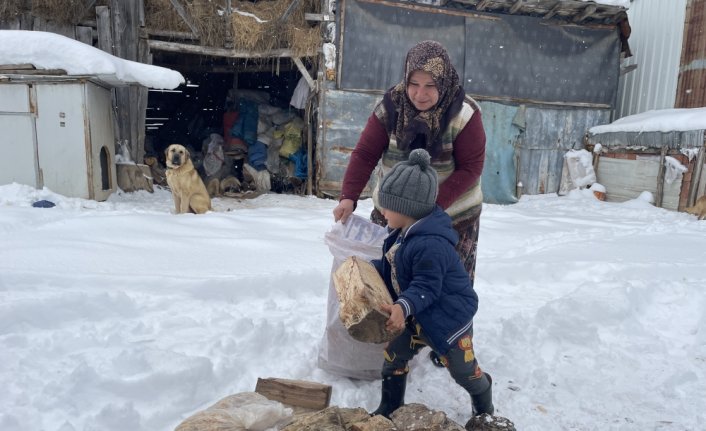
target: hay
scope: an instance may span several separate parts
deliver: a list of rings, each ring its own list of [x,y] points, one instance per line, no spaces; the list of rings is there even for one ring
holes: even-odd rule
[[[233,5],[234,11],[231,17],[234,39],[234,47],[239,50],[266,51],[278,49],[291,49],[298,53],[316,54],[320,40],[318,27],[311,28],[304,17],[306,12],[315,12],[318,8],[318,3],[314,0],[302,0],[296,9],[292,12],[284,23],[279,21],[291,3],[291,0],[268,0],[255,3],[248,1],[236,1]]]
[[[298,56],[316,56],[321,41],[319,25],[311,26],[305,19],[305,12],[316,13],[320,7],[320,0],[301,0],[296,9],[292,11],[284,23],[280,19],[293,0],[262,0],[255,2],[248,0],[233,0],[230,23],[226,24],[225,19],[224,2],[208,0],[186,0],[186,7],[200,33],[200,45],[223,48],[226,44],[226,25],[230,25],[234,49],[244,51],[255,51],[259,52],[280,49],[290,49]],[[188,27],[174,10],[169,0],[145,0],[145,13],[147,25],[153,29],[175,31],[190,31]]]
[[[319,27],[315,25],[315,27],[301,29],[299,28],[294,28],[292,38],[291,49],[295,55],[301,57],[312,56],[316,56],[320,46],[321,46],[321,33]]]
[[[183,32],[190,32],[189,27],[178,14],[171,4],[170,0],[145,0],[144,4],[145,12],[145,23],[148,28],[166,31]]]
[[[195,0],[187,4],[187,9],[193,19],[200,34],[200,44],[205,46],[224,47],[226,35],[225,21],[223,17],[223,9],[222,5],[207,0]]]
[[[62,24],[77,24],[87,17],[89,12],[94,12],[94,8],[86,8],[86,0],[32,0],[31,5],[31,11],[32,15],[54,22]]]
[[[22,8],[23,0],[2,0],[0,3],[0,21],[8,21],[15,18],[22,12],[23,12]]]

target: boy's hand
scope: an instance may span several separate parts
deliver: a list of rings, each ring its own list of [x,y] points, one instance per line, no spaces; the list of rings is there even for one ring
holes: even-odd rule
[[[397,333],[401,332],[404,328],[405,324],[405,319],[404,314],[402,308],[399,304],[394,304],[390,305],[386,304],[381,304],[381,309],[385,312],[389,313],[390,316],[386,323],[386,331],[393,333]]]

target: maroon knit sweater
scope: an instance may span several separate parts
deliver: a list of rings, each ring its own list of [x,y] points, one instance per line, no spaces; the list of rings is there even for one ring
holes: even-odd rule
[[[482,122],[480,111],[476,111],[467,124],[457,136],[453,144],[453,154],[455,165],[455,171],[440,185],[437,202],[443,209],[447,209],[453,202],[480,179],[484,163],[486,138]],[[351,155],[344,177],[340,199],[351,199],[356,203],[389,142],[389,137],[384,126],[373,113],[369,118],[357,144]]]

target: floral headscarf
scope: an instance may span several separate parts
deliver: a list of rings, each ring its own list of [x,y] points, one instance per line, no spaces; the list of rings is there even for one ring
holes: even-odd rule
[[[414,143],[415,148],[420,147],[425,148],[433,157],[438,156],[441,151],[441,141],[442,135],[450,120],[460,111],[465,95],[464,91],[460,84],[459,77],[451,62],[446,50],[438,41],[422,41],[409,50],[406,57],[403,81],[386,92],[382,102],[387,113],[387,122],[386,127],[389,134],[394,130],[398,147],[402,150],[409,150],[419,135],[423,135],[425,139],[424,144]],[[439,99],[436,106],[426,111],[417,110],[407,95],[407,83],[412,73],[419,70],[430,73],[439,93]]]

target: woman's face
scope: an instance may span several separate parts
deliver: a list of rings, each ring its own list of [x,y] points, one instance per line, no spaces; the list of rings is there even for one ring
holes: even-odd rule
[[[407,86],[407,94],[414,107],[420,111],[426,111],[433,108],[437,103],[439,99],[439,92],[432,78],[431,73],[418,70],[411,73]]]

